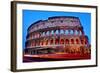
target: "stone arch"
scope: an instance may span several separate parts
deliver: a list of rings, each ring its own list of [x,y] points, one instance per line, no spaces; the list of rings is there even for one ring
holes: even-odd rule
[[[78,30],[75,30],[75,35],[78,35]]]
[[[82,32],[81,29],[79,34],[82,35]]]
[[[65,30],[65,34],[68,35],[68,30]]]
[[[36,46],[39,46],[39,40],[36,41]]]
[[[54,32],[57,34],[59,34],[59,31],[57,30]]]
[[[49,35],[51,33],[48,31],[47,30],[46,35]]]
[[[44,33],[43,31],[42,36],[45,36],[45,32]]]
[[[60,31],[60,34],[64,34],[64,30],[62,28]]]
[[[32,40],[32,46],[36,45],[35,44],[34,40],[33,42]]]
[[[54,30],[53,31],[52,29],[51,34],[54,34]]]
[[[73,33],[73,30],[70,30],[70,34],[73,35],[74,31]]]
[[[79,44],[79,39],[76,39],[76,44]]]
[[[59,40],[58,37],[55,41],[55,44],[59,44]]]
[[[72,37],[71,42],[71,44],[74,44],[74,39]]]
[[[42,45],[42,40],[40,40],[40,45]]]
[[[61,39],[60,42],[62,44],[64,44],[64,39]]]
[[[50,44],[53,44],[53,41],[55,40],[51,39],[50,42]]]
[[[65,40],[66,44],[69,44],[69,40],[67,39]]]
[[[46,45],[48,45],[48,40],[46,40]]]

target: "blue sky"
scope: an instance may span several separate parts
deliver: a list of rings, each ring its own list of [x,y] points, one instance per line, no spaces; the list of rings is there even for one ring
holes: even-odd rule
[[[33,23],[39,20],[45,20],[49,18],[47,17],[58,16],[72,16],[79,17],[79,18],[84,29],[85,35],[87,35],[89,39],[89,42],[91,42],[91,14],[89,13],[84,13],[80,12],[82,13],[78,12],[62,12],[50,11],[46,11],[32,10],[23,10],[23,14],[22,12],[23,16],[23,29],[22,27],[23,37],[22,39],[23,43],[22,41],[23,47],[24,48],[25,48],[25,44],[27,32],[27,28]]]

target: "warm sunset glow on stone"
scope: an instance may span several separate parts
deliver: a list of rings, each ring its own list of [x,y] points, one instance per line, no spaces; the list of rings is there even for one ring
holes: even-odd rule
[[[34,57],[36,55],[38,55],[38,57],[42,56],[42,58],[49,58],[54,59],[56,56],[56,59],[84,59],[82,58],[87,59],[91,58],[90,57],[91,51],[91,47],[88,41],[88,37],[85,34],[79,18],[78,17],[62,16],[57,16],[53,17],[49,17],[48,20],[40,20],[34,23],[28,28],[28,32],[27,34],[25,47],[26,47],[24,51],[24,55],[32,55]],[[49,56],[46,56],[47,55]]]

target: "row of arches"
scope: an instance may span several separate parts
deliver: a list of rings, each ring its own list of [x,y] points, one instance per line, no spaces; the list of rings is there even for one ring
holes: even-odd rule
[[[61,53],[74,54],[90,54],[91,50],[91,47],[83,46],[75,47],[71,46],[67,46],[63,48],[62,47],[58,47],[52,48],[53,47],[42,48],[44,47],[40,48],[36,48],[26,49],[26,55],[27,53],[32,55],[37,54],[50,54]]]
[[[33,46],[41,46],[54,45],[61,45],[74,44],[80,44],[87,45],[88,44],[88,40],[84,39],[81,39],[81,40],[77,38],[76,39],[70,38],[72,39],[66,39],[60,38],[62,39],[57,38],[56,39],[52,39],[40,40],[37,41],[37,40],[31,42],[27,42],[26,46],[28,47]]]
[[[67,34],[74,35],[82,35],[82,32],[79,30],[66,30],[60,29],[62,30],[54,30],[42,32],[42,35],[46,35],[55,34],[64,34],[69,35]]]
[[[42,32],[31,34],[29,35],[29,39],[36,38],[44,37],[44,36],[57,35],[62,35],[60,34],[69,35],[83,35],[83,32],[80,30],[66,30],[60,29],[62,30],[54,30]]]
[[[77,19],[73,19],[75,20],[71,19],[63,20],[65,19],[61,20],[57,19],[59,20],[51,20],[50,22],[50,20],[46,22],[42,22],[44,21],[37,23],[37,25],[33,26],[35,25],[31,26],[31,27],[29,31],[30,32],[36,31],[37,30],[46,28],[51,27],[64,26],[76,26],[80,25],[80,21]]]

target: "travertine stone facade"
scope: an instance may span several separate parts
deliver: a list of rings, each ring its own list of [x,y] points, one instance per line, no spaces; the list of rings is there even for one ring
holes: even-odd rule
[[[90,45],[88,39],[88,38],[85,34],[81,23],[79,18],[78,17],[66,16],[57,16],[53,17],[49,17],[47,20],[40,20],[30,25],[27,32],[27,34],[25,46],[26,47],[24,53],[27,54],[33,54],[31,55],[38,54],[42,54],[59,53],[81,53],[79,54],[86,53],[90,53]]]

